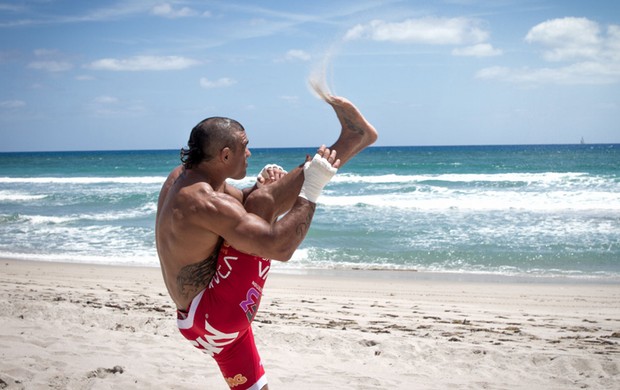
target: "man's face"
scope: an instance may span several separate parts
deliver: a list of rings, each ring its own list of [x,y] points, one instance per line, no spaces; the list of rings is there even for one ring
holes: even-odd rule
[[[247,171],[248,162],[247,160],[251,155],[248,146],[249,141],[245,131],[237,131],[237,141],[236,150],[233,154],[233,163],[234,170],[232,178],[238,180],[245,178]]]

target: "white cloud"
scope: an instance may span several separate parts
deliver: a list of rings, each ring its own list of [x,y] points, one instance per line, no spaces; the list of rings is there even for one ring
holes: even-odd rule
[[[578,85],[599,84],[610,84],[620,81],[620,66],[612,64],[607,64],[592,61],[577,63],[563,67],[555,68],[522,68],[518,69],[505,67],[491,67],[480,70],[475,77],[480,79],[497,80],[534,86],[541,84]]]
[[[161,17],[172,18],[177,18],[194,16],[211,17],[210,11],[200,12],[188,7],[176,7],[167,3],[163,3],[153,6],[154,1],[150,0],[140,0],[138,1],[127,1],[107,2],[114,4],[105,5],[101,8],[90,8],[86,7],[83,12],[77,11],[64,14],[56,9],[50,8],[51,15],[42,10],[32,13],[31,17],[20,19],[14,18],[10,18],[5,21],[0,21],[0,27],[11,27],[37,25],[58,24],[67,24],[89,22],[114,21],[130,18],[136,15],[141,16],[148,13]],[[33,4],[28,6],[0,4],[0,11],[23,12],[30,12]],[[45,3],[48,1],[44,1],[40,3]]]
[[[557,67],[527,68],[492,67],[480,70],[475,76],[480,79],[497,80],[527,85],[552,84],[570,85],[603,84],[611,84],[620,82],[620,25],[609,25],[605,36],[598,23],[584,18],[574,18],[570,17],[550,20],[539,24],[530,29],[525,38],[528,43],[542,45],[545,49],[542,55],[544,60],[551,62],[569,62],[565,65]]]
[[[8,62],[14,58],[14,56],[12,53],[4,51],[0,51],[0,63]]]
[[[596,22],[583,18],[566,17],[568,18],[554,19],[541,23],[533,27],[528,33],[525,38],[526,42],[541,44],[547,48],[543,55],[546,60],[551,61],[561,61],[577,59],[591,59],[597,57],[602,47],[602,38],[600,35],[600,27]]]
[[[190,58],[175,56],[136,56],[124,59],[115,59],[111,58],[101,59],[93,62],[87,67],[97,70],[124,71],[153,71],[182,70],[200,64],[200,62]]]
[[[47,57],[56,56],[60,54],[61,53],[57,50],[53,49],[35,49],[33,52],[36,57]]]
[[[229,87],[237,83],[236,80],[228,78],[221,78],[217,80],[210,80],[204,77],[200,79],[200,85],[204,88],[206,89],[219,88]]]
[[[285,60],[290,61],[300,60],[301,61],[309,61],[311,58],[310,54],[302,50],[296,49],[292,49],[287,52],[285,56]]]
[[[299,97],[297,96],[283,95],[279,97],[280,99],[285,101],[291,104],[297,104],[299,101]]]
[[[62,72],[70,70],[73,68],[73,64],[67,61],[62,59],[62,54],[58,50],[50,49],[37,49],[33,52],[37,60],[33,61],[28,64],[28,68],[50,72]]]
[[[25,102],[21,100],[8,100],[6,101],[0,101],[0,108],[7,109],[14,109],[23,107],[27,106]]]
[[[104,95],[97,97],[94,100],[95,103],[102,104],[115,104],[119,102],[119,99],[115,97]]]
[[[459,48],[452,49],[452,54],[456,56],[465,56],[482,57],[497,56],[502,54],[502,50],[493,48],[492,44],[485,43],[476,44],[476,45]]]
[[[610,25],[607,30],[607,38],[603,44],[603,56],[612,61],[620,61],[620,25]]]
[[[114,96],[102,95],[94,98],[87,106],[87,107],[92,114],[99,117],[115,117],[140,116],[147,112],[147,109],[141,101],[124,101]]]
[[[19,12],[21,12],[25,10],[25,7],[20,5],[16,5],[10,4],[0,3],[0,11]]]
[[[391,23],[380,20],[374,20],[367,24],[359,24],[347,31],[344,38],[346,40],[370,39],[376,41],[384,41],[402,43],[411,43],[445,45],[474,44],[486,41],[490,34],[481,28],[478,20],[464,17],[450,18],[440,18],[428,17],[417,19],[409,19],[402,22]]]
[[[65,61],[56,61],[51,60],[47,61],[34,61],[28,64],[28,68],[45,71],[52,72],[62,72],[70,70],[73,68],[73,64]]]
[[[195,16],[199,13],[188,7],[184,7],[175,9],[173,6],[168,3],[163,3],[158,5],[157,5],[152,8],[151,13],[157,16],[160,16],[168,18],[177,18]]]

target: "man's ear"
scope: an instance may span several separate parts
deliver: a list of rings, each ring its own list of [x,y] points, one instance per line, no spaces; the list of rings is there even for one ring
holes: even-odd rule
[[[222,149],[220,153],[220,161],[226,163],[229,159],[231,155],[231,149],[228,147],[226,147]]]

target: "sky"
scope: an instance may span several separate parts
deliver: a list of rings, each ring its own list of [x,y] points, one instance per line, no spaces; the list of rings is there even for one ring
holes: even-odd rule
[[[233,117],[245,126],[252,147],[313,147],[335,141],[340,127],[331,107],[314,96],[308,89],[308,76],[323,69],[332,92],[350,99],[379,131],[377,146],[527,144],[585,143],[620,143],[620,2],[615,0],[450,0],[438,1],[316,0],[311,1],[205,0],[156,1],[0,0],[0,152],[153,149],[177,149],[185,145],[192,127],[207,116]]]

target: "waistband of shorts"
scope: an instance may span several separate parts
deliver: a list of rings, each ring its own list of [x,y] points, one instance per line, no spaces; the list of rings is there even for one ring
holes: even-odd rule
[[[203,289],[194,297],[192,301],[188,310],[187,311],[179,310],[177,308],[177,324],[179,329],[186,329],[191,328],[194,322],[194,317],[197,309],[204,294],[206,289]]]

